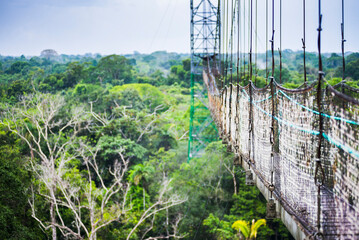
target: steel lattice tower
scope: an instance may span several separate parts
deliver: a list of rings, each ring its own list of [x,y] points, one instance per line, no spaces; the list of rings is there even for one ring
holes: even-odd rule
[[[202,154],[204,149],[209,143],[218,139],[218,133],[207,106],[208,106],[207,89],[204,85],[202,76],[203,70],[203,64],[204,60],[216,58],[220,55],[220,14],[217,0],[191,0],[191,97],[190,120],[189,138],[188,147],[188,161],[194,157],[198,157]]]

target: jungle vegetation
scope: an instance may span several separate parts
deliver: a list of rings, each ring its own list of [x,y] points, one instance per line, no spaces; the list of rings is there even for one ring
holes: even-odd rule
[[[111,55],[88,54],[80,56],[70,55],[60,55],[55,58],[0,56],[0,236],[4,239],[210,239],[240,239],[239,227],[231,227],[237,221],[250,222],[265,218],[265,199],[255,187],[244,185],[244,170],[233,164],[233,155],[227,152],[221,142],[214,142],[208,146],[203,156],[187,162],[187,147],[189,123],[190,83],[190,55],[162,52],[156,52],[151,54]],[[297,87],[302,83],[303,75],[301,52],[284,51],[282,81],[288,87]],[[293,239],[280,221],[275,219],[258,229],[257,239]],[[324,64],[328,79],[335,84],[341,80],[342,72],[341,57],[335,53],[324,57]],[[359,53],[347,54],[346,81],[353,87],[359,87]],[[309,81],[314,81],[316,74],[316,54],[307,54],[307,71]],[[265,84],[263,69],[258,71],[258,86]]]

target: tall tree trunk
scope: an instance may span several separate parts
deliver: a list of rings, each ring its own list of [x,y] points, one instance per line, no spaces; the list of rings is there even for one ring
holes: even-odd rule
[[[145,205],[146,202],[145,189],[143,185],[143,206],[144,210],[146,210],[146,206]]]
[[[55,224],[56,222],[55,212],[54,207],[54,203],[53,200],[50,204],[50,215],[52,226],[51,224],[52,234],[52,239],[55,240],[57,239],[56,228]]]
[[[237,184],[235,172],[235,166],[233,166],[233,170],[232,173],[233,171],[232,178],[233,176],[234,190],[234,194],[237,195]]]

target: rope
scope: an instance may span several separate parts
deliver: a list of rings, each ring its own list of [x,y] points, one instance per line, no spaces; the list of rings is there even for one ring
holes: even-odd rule
[[[250,101],[250,97],[246,91],[242,89],[242,91],[246,96],[248,101],[252,104],[259,110],[268,116],[285,125],[300,131],[303,132],[316,136],[322,135],[328,142],[334,145],[340,149],[358,158],[359,158],[359,152],[348,146],[342,144],[338,142],[331,137],[327,135],[327,134],[323,132],[322,134],[318,131],[311,129],[307,129],[282,119],[273,115],[274,114],[269,113],[256,104],[256,102]]]
[[[356,151],[352,148],[344,145],[336,141],[332,138],[326,134],[324,133],[323,132],[323,137],[330,143],[334,145],[340,149],[350,154],[350,155],[354,155],[355,157],[359,159],[359,152]]]
[[[305,84],[307,80],[306,61],[306,0],[303,0],[303,36],[302,40],[303,56],[303,62],[304,78],[304,82]]]
[[[257,75],[258,71],[257,67],[258,49],[258,38],[257,34],[258,28],[258,0],[255,0],[255,31],[256,35],[255,33],[255,62],[254,66],[255,70],[255,85],[257,85]]]
[[[302,108],[314,113],[314,114],[321,115],[328,118],[345,122],[351,124],[355,125],[359,125],[359,122],[358,122],[351,120],[346,119],[339,117],[334,116],[323,113],[321,113],[317,111],[307,107],[297,102],[297,101],[290,97],[285,93],[281,90],[278,90],[281,94],[294,103]]]
[[[275,61],[274,60],[274,32],[275,34],[274,26],[274,0],[272,0],[272,37],[270,41],[271,42],[271,46],[272,60],[272,75],[270,75],[274,78]]]
[[[275,125],[274,118],[273,118],[272,117],[270,132],[271,153],[271,172],[270,197],[272,200],[273,196],[273,192],[275,189],[275,187],[273,183],[274,167],[274,161],[275,143],[274,131]],[[272,110],[272,114],[270,114],[274,117],[275,116],[275,110],[274,91],[274,83],[272,78],[270,83],[271,89],[271,98]]]
[[[280,66],[280,74],[279,81],[282,85],[282,0],[280,0],[280,46],[279,50]]]
[[[248,142],[249,140],[248,147],[249,152],[248,159],[248,164],[250,170],[250,166],[249,162],[251,161],[251,150],[252,146],[253,128],[253,109],[252,104],[250,104],[249,115],[249,125],[248,130],[249,128],[249,133]],[[253,96],[253,90],[251,86],[251,80],[249,83],[249,94],[250,92],[249,98],[249,102],[252,102]]]
[[[237,64],[237,85],[239,84],[240,76],[239,78],[240,71],[239,67],[241,66],[240,63],[240,53],[241,49],[240,44],[240,29],[241,31],[240,24],[240,12],[241,10],[240,3],[241,5],[240,0],[237,0],[238,7],[237,14],[237,32]]]
[[[225,85],[227,85],[228,75],[228,48],[229,42],[228,31],[228,27],[229,9],[229,4],[227,0],[227,4],[225,8],[226,9],[225,14],[226,18],[225,35],[225,43],[226,51],[225,49],[226,54],[225,63],[225,71],[224,75]]]
[[[342,80],[346,79],[345,78],[345,43],[346,41],[344,37],[344,17],[345,19],[344,10],[344,0],[342,0],[342,15],[341,32],[341,37],[342,37],[341,41],[342,57],[342,65],[343,69],[342,74]]]
[[[253,0],[250,0],[250,44],[249,59],[250,75],[250,81],[252,81],[253,72],[252,65],[252,51],[253,45],[252,47],[253,41]]]
[[[272,96],[271,96],[267,97],[267,98],[255,101],[254,103],[260,103],[268,100],[272,98]],[[277,91],[273,94],[276,95],[278,94],[278,91]]]
[[[246,92],[247,91],[242,90],[245,94],[246,95],[249,102],[253,104],[256,108],[268,116],[272,117],[273,118],[279,122],[284,124],[292,128],[294,128],[300,131],[314,135],[318,135],[320,134],[319,131],[308,129],[306,129],[297,125],[294,124],[282,119],[272,115],[273,114],[269,113],[260,107],[255,103],[252,101],[250,101],[250,97],[249,96]]]
[[[322,79],[324,74],[323,71],[321,51],[321,41],[322,21],[321,4],[321,0],[318,0],[318,16],[319,20],[318,25],[318,53],[319,67],[318,78],[317,97],[317,101],[319,116],[319,130],[318,141],[317,156],[315,171],[315,176],[314,180],[318,190],[317,197],[317,234],[322,236],[321,229],[321,186],[323,186],[325,178],[325,174],[322,166],[321,153],[323,134],[323,127],[322,104]]]
[[[219,56],[219,70],[221,67],[221,38],[220,29],[221,31],[220,25],[221,27],[220,20],[220,15],[221,17],[220,10],[220,6],[221,1],[219,0],[218,0],[217,5],[217,16],[216,31],[215,36],[219,36],[218,37],[218,40],[217,37],[215,39],[215,52],[218,48]],[[213,68],[217,68],[217,66],[216,57],[214,57],[214,64]],[[216,53],[214,53],[214,56],[215,56]]]
[[[245,12],[246,6],[245,8],[246,4],[246,0],[243,0],[243,21],[242,19],[243,25],[243,49],[244,51],[246,48],[246,13],[245,15],[246,11]],[[246,72],[246,55],[243,50],[243,65],[244,76],[245,78]]]
[[[265,75],[266,80],[266,84],[267,84],[268,74],[268,0],[266,0],[266,54],[265,59],[266,67],[265,71],[266,71]]]
[[[233,49],[234,31],[235,11],[236,7],[235,5],[237,1],[236,0],[234,5],[233,2],[233,0],[231,2],[231,17],[232,15],[231,28],[230,45],[231,54],[230,65],[230,72],[231,76],[230,81],[231,85],[233,82]]]

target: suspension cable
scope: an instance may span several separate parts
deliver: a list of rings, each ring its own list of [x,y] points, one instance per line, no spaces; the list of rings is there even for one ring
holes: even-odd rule
[[[249,64],[247,65],[248,69],[248,80],[251,81],[251,1],[253,0],[248,0],[248,7],[250,10],[249,9],[248,20],[248,51],[248,58]]]
[[[246,46],[246,16],[245,12],[246,14],[245,8],[246,10],[246,0],[243,0],[243,22],[242,20],[243,24],[243,54],[242,52],[243,58],[243,64],[244,78],[246,74],[246,52],[245,54]]]
[[[250,81],[252,81],[253,70],[252,67],[252,56],[253,34],[253,0],[250,0],[250,50],[249,55],[250,53],[249,57],[250,75]]]
[[[272,37],[270,41],[271,42],[271,46],[272,60],[272,77],[274,78],[275,61],[274,60],[274,32],[275,34],[274,25],[274,0],[272,0]]]
[[[304,80],[305,85],[307,80],[306,62],[306,0],[303,0],[303,36],[302,40],[303,56],[303,62]]]
[[[266,79],[266,83],[267,85],[268,73],[268,0],[266,0],[266,54],[265,58],[266,68],[265,72],[266,71],[265,75]]]
[[[271,120],[270,134],[271,152],[271,169],[270,174],[271,172],[270,187],[270,199],[273,199],[273,192],[275,189],[273,178],[274,178],[274,170],[273,172],[274,166],[274,160],[275,142],[274,130],[275,126],[275,120],[273,117]],[[271,78],[270,84],[271,96],[271,100],[272,110],[271,112],[272,116],[275,116],[275,106],[274,91],[275,93],[274,84],[274,78]]]
[[[258,0],[255,0],[255,62],[254,66],[255,70],[255,85],[257,85],[257,65],[258,49],[258,35],[257,37],[258,29]]]
[[[234,38],[233,37],[235,14],[235,3],[238,1],[236,0],[235,1],[234,5],[233,2],[235,0],[231,0],[231,28],[230,43],[229,41],[231,54],[230,63],[230,83],[229,102],[229,107],[228,105],[229,111],[229,117],[228,115],[229,121],[228,138],[231,139],[231,135],[232,127],[231,129],[232,113],[232,103],[233,79],[233,42]],[[228,144],[229,142],[231,140],[228,140]]]
[[[321,151],[323,135],[323,126],[322,103],[322,88],[321,90],[323,75],[324,75],[322,63],[321,46],[321,41],[322,21],[321,4],[321,0],[318,0],[318,15],[319,19],[318,24],[318,54],[319,68],[318,77],[317,98],[318,112],[320,113],[319,118],[319,129],[317,155],[315,171],[315,183],[318,189],[317,198],[317,231],[316,235],[322,236],[321,230],[321,187],[323,186],[325,178],[325,174],[322,166],[321,155]]]
[[[280,30],[279,29],[280,33],[280,46],[279,50],[280,66],[280,74],[279,81],[281,85],[282,83],[282,0],[280,0],[280,28],[279,26]]]
[[[342,80],[346,79],[345,78],[345,43],[346,41],[344,37],[344,17],[345,19],[344,10],[344,0],[342,0],[342,16],[341,31],[342,41],[341,39],[342,56],[342,65],[343,69],[342,74]]]
[[[223,77],[223,72],[224,66],[223,62],[224,60],[223,53],[224,55],[223,40],[223,30],[222,26],[223,20],[223,15],[225,14],[221,14],[222,10],[221,12],[222,4],[222,0],[218,0],[219,5],[218,6],[218,11],[220,15],[219,14],[218,19],[221,19],[219,23],[219,30],[220,36],[219,40],[220,44],[219,49],[220,47],[220,59],[219,68],[220,74],[221,90],[222,90],[224,86]]]
[[[225,30],[225,45],[226,49],[225,50],[226,54],[225,63],[225,81],[225,86],[227,85],[228,81],[227,74],[228,76],[228,47],[229,43],[228,30],[228,25],[229,25],[228,21],[229,15],[228,17],[229,9],[229,4],[227,0],[227,3],[225,7],[225,14],[226,20],[225,18],[226,23]],[[223,2],[226,3],[226,1]]]
[[[240,4],[241,4],[241,0],[236,0],[238,1],[237,18],[237,39],[238,37],[237,42],[237,85],[239,84],[240,76],[239,78],[240,71],[239,66],[240,68],[240,49],[241,51],[240,42],[240,29],[241,31],[240,24],[240,13],[241,9]]]
[[[221,0],[218,0],[217,5],[217,14],[216,31],[216,37],[217,35],[218,36],[218,40],[217,42],[217,37],[215,38],[215,49],[218,49],[218,58],[219,62],[217,64],[217,59],[215,55],[214,56],[214,68],[220,70],[221,68],[221,26],[220,22],[221,23],[220,19],[221,15],[220,12],[221,14],[220,8],[221,4]],[[221,88],[222,90],[222,86],[220,86]],[[216,78],[217,80],[217,77]]]
[[[233,54],[234,36],[234,31],[235,23],[234,25],[235,17],[235,5],[237,1],[238,0],[234,0],[235,1],[233,4],[233,0],[232,0],[231,3],[231,27],[230,44],[231,57],[230,62],[230,82],[232,85],[233,81]]]

